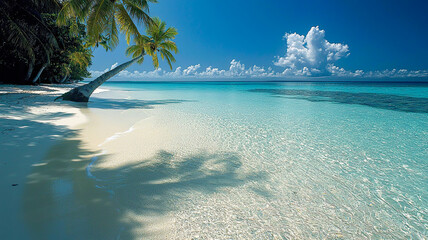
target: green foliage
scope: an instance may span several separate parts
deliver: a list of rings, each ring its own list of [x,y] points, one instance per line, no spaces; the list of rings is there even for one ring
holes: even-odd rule
[[[87,69],[87,68],[91,63],[92,52],[89,48],[85,47],[86,34],[84,24],[77,24],[78,32],[77,34],[73,34],[72,30],[75,26],[70,22],[62,26],[58,26],[56,23],[56,14],[43,14],[43,18],[46,23],[52,30],[58,41],[59,45],[52,55],[51,64],[46,68],[41,77],[41,82],[52,83],[59,83],[64,80],[83,80],[83,78],[91,76]]]
[[[166,28],[166,23],[162,21],[157,17],[153,19],[154,24],[153,24],[146,28],[146,32],[147,36],[140,36],[135,39],[135,45],[128,47],[126,53],[135,57],[139,55],[143,55],[145,53],[152,57],[154,67],[158,68],[159,66],[158,52],[163,60],[166,60],[172,70],[172,63],[176,61],[175,58],[171,52],[177,53],[178,51],[176,44],[172,41],[178,33],[176,29],[172,27]],[[140,63],[143,61],[142,59],[138,62]]]
[[[76,80],[90,75],[86,69],[90,64],[91,53],[88,49],[84,47],[85,31],[84,25],[78,24],[68,21],[64,26],[60,27],[56,25],[56,15],[62,6],[61,0],[15,0],[13,1],[0,1],[0,74],[2,82],[7,82],[21,84],[31,84],[34,77],[43,66],[47,66],[40,79],[43,82],[59,82],[69,76],[74,76]],[[84,57],[85,61],[77,60],[78,54],[75,53],[81,53],[80,58]],[[78,34],[73,36],[71,32],[78,32]]]
[[[58,15],[58,23],[63,26],[71,19],[76,21],[72,24],[82,23],[86,23],[89,46],[96,46],[101,45],[107,50],[115,48],[119,41],[118,35],[119,31],[125,35],[128,43],[134,38],[141,36],[138,29],[138,24],[142,23],[147,27],[153,23],[148,14],[149,12],[149,3],[156,3],[158,0],[71,0],[64,0],[62,8]]]
[[[31,76],[32,70],[39,59],[45,62],[49,62],[53,49],[57,47],[57,42],[55,37],[43,21],[39,10],[46,10],[50,5],[51,11],[55,11],[59,9],[55,4],[47,4],[55,2],[48,0],[44,1],[38,0],[16,0],[14,1],[0,1],[0,27],[1,25],[0,36],[1,41],[0,48],[0,53],[3,60],[0,66],[0,74],[6,76],[7,80],[15,80],[19,79],[21,83],[27,82]]]

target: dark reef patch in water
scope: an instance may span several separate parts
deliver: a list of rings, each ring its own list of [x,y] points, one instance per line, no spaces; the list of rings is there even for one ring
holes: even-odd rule
[[[377,108],[397,111],[419,113],[428,113],[428,98],[411,97],[387,94],[373,93],[358,93],[335,91],[300,90],[274,89],[252,89],[248,92],[254,92],[269,93],[275,96],[296,96],[293,98],[307,100],[313,102],[330,102],[346,104],[355,104]]]

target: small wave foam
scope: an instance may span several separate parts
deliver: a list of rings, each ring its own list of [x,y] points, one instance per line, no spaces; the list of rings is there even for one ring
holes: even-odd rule
[[[97,181],[102,181],[102,180],[95,177],[91,172],[91,170],[94,164],[98,159],[99,156],[105,154],[106,152],[107,151],[102,151],[101,153],[91,158],[91,161],[86,168],[86,172],[88,177],[91,178],[95,179]]]
[[[121,132],[116,133],[110,137],[108,137],[105,141],[98,145],[99,147],[105,144],[118,138],[122,135],[129,133],[135,130],[134,126],[131,126],[127,131]]]

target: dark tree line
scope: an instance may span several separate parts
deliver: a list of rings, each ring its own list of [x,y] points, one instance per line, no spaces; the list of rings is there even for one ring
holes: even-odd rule
[[[61,1],[51,0],[0,0],[0,82],[6,83],[23,84],[52,83],[64,83],[79,80],[90,76],[87,68],[91,63],[91,49],[85,45],[86,36],[85,25],[70,21],[60,26],[56,24],[57,13],[62,9]]]

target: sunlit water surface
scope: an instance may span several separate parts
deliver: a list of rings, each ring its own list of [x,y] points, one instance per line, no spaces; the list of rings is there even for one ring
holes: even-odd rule
[[[382,239],[428,238],[428,85],[421,84],[259,83],[107,83],[108,92],[97,94],[82,112],[89,118],[79,131],[71,133],[52,148],[44,161],[45,165],[35,167],[27,185],[24,215],[32,237],[44,239],[194,239]],[[33,197],[42,192],[43,197]]]

